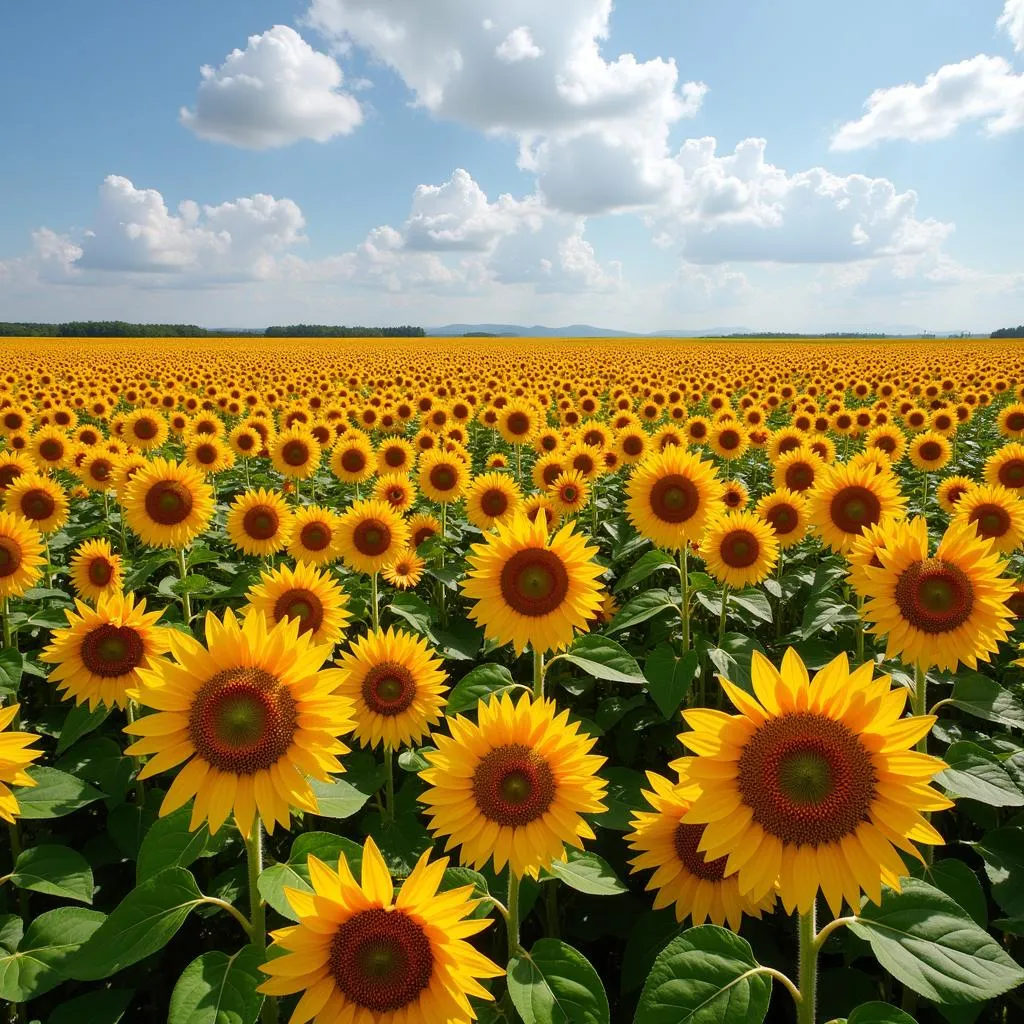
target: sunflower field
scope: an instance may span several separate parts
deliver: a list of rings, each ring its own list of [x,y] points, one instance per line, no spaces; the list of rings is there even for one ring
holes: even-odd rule
[[[46,340],[5,338],[0,387],[0,1018],[12,1024],[759,1024],[1022,1024],[1024,1018],[1024,350],[1014,342],[739,342],[512,339],[321,340],[231,339]]]

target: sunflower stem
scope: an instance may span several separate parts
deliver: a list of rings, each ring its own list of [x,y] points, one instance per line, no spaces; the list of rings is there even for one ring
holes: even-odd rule
[[[250,911],[249,919],[251,944],[255,946],[259,952],[265,954],[267,946],[266,935],[266,907],[258,888],[258,881],[263,868],[262,823],[258,815],[252,824],[249,835],[243,837],[246,846]],[[278,1018],[276,997],[267,996],[264,1002],[260,1018],[263,1024],[276,1024]]]
[[[188,569],[184,548],[179,548],[176,553],[179,572],[179,577],[182,587],[181,599],[185,624],[190,630],[191,626],[191,605],[190,596],[184,586],[187,577]]]
[[[544,681],[545,669],[543,652],[534,648],[532,652],[533,660],[533,696],[535,700],[543,698],[544,693]]]
[[[371,573],[371,609],[373,630],[375,634],[379,632],[378,572]]]
[[[387,822],[393,823],[395,819],[394,784],[394,750],[389,745],[385,745],[385,800],[384,817]]]
[[[797,1005],[797,1024],[815,1024],[816,1016],[816,999],[818,946],[816,942],[816,903],[812,902],[811,908],[805,913],[799,914],[799,973],[798,977],[801,1000]]]
[[[681,605],[680,609],[682,626],[682,651],[684,655],[690,650],[689,598],[688,587],[688,543],[684,540],[679,551],[678,562],[681,581]]]
[[[9,614],[10,614],[9,599],[4,597],[0,606],[0,617],[3,623],[3,648],[14,648],[12,636],[12,631]]]
[[[912,702],[913,715],[920,716],[927,714],[927,669],[922,663],[915,663],[915,681]],[[922,844],[921,852],[927,865],[932,864],[933,852],[931,845]],[[916,742],[916,748],[919,752],[927,754],[928,744],[927,733]],[[930,821],[930,813],[924,812],[925,819]]]
[[[520,939],[520,912],[519,908],[520,880],[509,865],[509,876],[507,905],[508,915],[507,919],[508,953],[510,960],[520,954],[521,950]]]
[[[140,809],[145,806],[145,783],[139,776],[144,765],[144,759],[141,757],[133,757],[136,769],[136,777],[134,783],[134,789],[137,804]],[[137,705],[134,700],[129,699],[126,706],[126,710],[127,720],[130,725],[136,721],[137,713]]]
[[[442,503],[441,508],[441,529],[440,534],[441,540],[439,558],[441,568],[443,569],[445,565],[445,552],[447,517],[447,503]],[[446,626],[445,589],[443,580],[438,579],[437,583],[439,619],[442,627]]]
[[[864,649],[865,645],[862,612],[864,601],[863,596],[857,595],[857,605],[858,617],[856,625],[856,657],[858,666],[864,662]]]
[[[721,609],[718,634],[718,646],[720,650],[723,646],[725,633],[726,624],[727,602],[729,590],[728,584],[723,584]]]
[[[51,558],[48,535],[44,535],[45,555],[46,559],[45,576],[46,584],[47,588],[52,588]]]

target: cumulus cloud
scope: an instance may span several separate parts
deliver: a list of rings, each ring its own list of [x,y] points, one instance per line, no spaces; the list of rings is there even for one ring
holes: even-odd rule
[[[495,56],[507,63],[514,63],[524,60],[534,60],[542,56],[543,52],[533,40],[530,28],[526,26],[519,26],[511,31],[495,49]]]
[[[1024,74],[1015,74],[1005,58],[981,54],[954,64],[946,65],[928,76],[920,86],[911,83],[875,90],[865,103],[866,112],[860,119],[843,124],[833,136],[830,147],[834,150],[855,150],[886,140],[932,141],[948,137],[966,122],[981,121],[986,132],[991,135],[1001,134],[1024,127]],[[1024,18],[1024,3],[1020,9]]]
[[[1017,52],[1024,51],[1024,0],[1006,0],[1004,9],[997,23],[997,27],[1004,29],[1012,41]]]
[[[343,73],[335,58],[315,50],[289,26],[276,25],[262,34],[250,36],[245,50],[233,49],[219,68],[203,65],[195,110],[181,108],[180,122],[203,138],[250,149],[265,149],[287,146],[304,138],[324,143],[335,136],[351,133],[364,119],[360,102],[342,89]]]

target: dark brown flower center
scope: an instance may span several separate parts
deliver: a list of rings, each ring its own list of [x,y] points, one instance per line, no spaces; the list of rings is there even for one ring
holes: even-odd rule
[[[532,617],[539,617],[549,614],[561,606],[569,591],[569,578],[564,564],[558,556],[548,548],[528,548],[515,552],[502,567],[500,578],[501,592],[507,605],[520,614]]]
[[[24,492],[20,503],[22,514],[28,519],[34,521],[43,521],[52,516],[56,508],[56,504],[52,495],[42,488],[34,488]]]
[[[294,468],[305,466],[310,461],[310,450],[305,441],[294,439],[289,441],[283,446],[281,454],[285,464]]]
[[[782,439],[778,445],[778,454],[783,455],[800,447],[802,443],[800,437],[788,436]]]
[[[1009,512],[1002,506],[992,503],[986,503],[979,505],[970,512],[969,521],[976,524],[977,531],[980,536],[986,538],[1000,538],[1011,529],[1012,521]]]
[[[456,486],[457,480],[457,473],[453,466],[441,463],[431,468],[429,475],[429,480],[432,487],[438,491],[447,491],[452,489]]]
[[[412,538],[413,546],[418,548],[423,543],[431,537],[436,535],[438,531],[428,524],[419,527],[414,533]]]
[[[106,458],[100,457],[92,460],[89,466],[89,475],[95,480],[102,483],[108,481],[113,471],[113,464]]]
[[[831,501],[830,508],[830,517],[834,525],[843,532],[853,534],[860,534],[866,526],[877,523],[881,515],[881,503],[875,493],[866,487],[859,485],[851,485],[841,488]]]
[[[152,485],[146,493],[144,504],[148,517],[159,525],[170,526],[177,525],[185,521],[191,513],[193,505],[193,498],[189,489],[177,480],[161,480]]]
[[[349,473],[360,473],[365,469],[367,462],[365,454],[363,451],[357,448],[351,448],[343,452],[340,460],[343,469]]]
[[[387,524],[377,519],[367,519],[360,522],[353,531],[353,545],[359,553],[365,556],[374,557],[382,555],[389,549],[391,542],[391,532]]]
[[[264,504],[257,504],[247,510],[243,517],[242,523],[243,529],[247,536],[255,540],[262,541],[272,539],[279,532],[280,520],[276,511],[272,506]]]
[[[888,435],[880,435],[873,443],[874,447],[890,455],[895,452],[897,445],[896,439]]]
[[[699,852],[698,846],[703,836],[706,826],[701,824],[689,824],[681,822],[677,825],[673,838],[673,846],[678,857],[690,874],[702,880],[719,881],[723,878],[728,857],[724,856],[707,862],[703,853]]]
[[[738,432],[732,429],[727,429],[720,432],[718,439],[719,446],[727,451],[731,451],[737,448],[740,443],[740,436]]]
[[[1017,457],[1007,460],[999,466],[997,475],[1000,484],[1008,488],[1017,489],[1024,487],[1024,458]]]
[[[1018,411],[1013,411],[1008,414],[1005,421],[1007,429],[1013,432],[1019,432],[1024,431],[1024,412]]]
[[[129,626],[118,627],[108,623],[90,630],[83,638],[80,649],[80,658],[87,669],[95,675],[107,678],[122,677],[131,673],[141,664],[145,652],[142,638],[136,630]]]
[[[20,466],[15,463],[6,463],[0,467],[0,489],[5,489],[11,485],[15,479],[22,475],[23,471]]]
[[[197,461],[203,465],[210,465],[216,463],[218,456],[218,450],[214,445],[205,443],[198,446],[195,450],[195,457]]]
[[[734,568],[745,568],[754,564],[758,559],[760,552],[760,545],[758,539],[750,531],[743,529],[736,529],[728,532],[722,539],[720,543],[720,557],[727,566]]]
[[[412,703],[416,694],[416,685],[414,677],[407,667],[396,662],[384,662],[369,669],[363,681],[361,691],[364,702],[370,710],[385,716],[395,716],[405,711]]]
[[[87,577],[92,584],[97,587],[104,587],[109,584],[113,575],[114,568],[110,561],[104,556],[97,556],[90,561],[87,571]]]
[[[784,477],[785,486],[791,490],[799,492],[809,489],[814,484],[815,473],[813,467],[805,462],[795,461],[787,467]]]
[[[515,743],[495,748],[481,758],[474,773],[472,787],[476,805],[485,817],[503,826],[522,827],[542,817],[554,801],[557,787],[550,765],[542,756],[526,745]]]
[[[643,442],[641,438],[635,435],[630,435],[623,440],[622,449],[628,456],[638,456],[643,450]]]
[[[310,551],[322,551],[328,546],[331,540],[331,532],[326,524],[319,522],[309,522],[304,525],[300,531],[299,538],[301,546]]]
[[[558,477],[563,471],[563,466],[559,463],[552,463],[544,467],[541,472],[541,476],[546,486],[550,486]]]
[[[284,592],[275,603],[273,614],[276,623],[286,619],[299,619],[299,633],[315,632],[321,627],[324,617],[323,603],[316,594],[306,588],[293,588]]]
[[[58,462],[63,458],[64,452],[64,446],[59,440],[52,438],[47,438],[39,446],[39,454],[45,461],[52,462]]]
[[[974,589],[970,579],[959,566],[936,557],[913,563],[902,572],[896,584],[894,598],[903,618],[912,625],[929,634],[945,633],[956,629],[969,619],[974,605]]]
[[[141,418],[134,424],[133,430],[136,437],[141,440],[151,440],[158,434],[158,427],[155,421],[147,417]]]
[[[23,559],[23,553],[19,544],[12,537],[0,536],[0,578],[5,578],[14,574],[21,566]]]
[[[689,478],[680,474],[671,474],[656,481],[650,492],[650,509],[657,519],[670,523],[682,523],[690,519],[699,509],[701,502],[700,492],[694,482]]]
[[[530,428],[530,418],[526,413],[519,411],[515,411],[510,413],[506,421],[506,428],[510,434],[521,436],[529,432]]]
[[[930,462],[936,461],[943,455],[943,447],[936,441],[930,440],[921,444],[919,448],[919,456],[923,461]]]
[[[393,446],[386,449],[384,455],[384,461],[389,467],[396,468],[401,468],[406,464],[407,458],[407,454],[403,448],[397,446]]]
[[[485,515],[492,518],[496,518],[505,514],[509,505],[508,496],[504,491],[498,488],[491,488],[484,492],[480,500],[480,506]]]
[[[799,521],[799,513],[789,504],[778,504],[771,507],[765,514],[765,519],[778,535],[784,536],[792,532],[797,528]]]

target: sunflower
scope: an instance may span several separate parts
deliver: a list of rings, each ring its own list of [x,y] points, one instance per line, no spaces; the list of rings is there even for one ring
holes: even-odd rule
[[[376,747],[383,742],[386,749],[394,750],[403,745],[414,746],[426,737],[431,727],[439,724],[445,702],[445,674],[442,663],[425,639],[401,630],[390,629],[386,632],[370,633],[353,642],[336,662],[339,667],[338,683],[334,692],[349,699],[353,707],[354,736],[362,746]]]
[[[235,454],[239,457],[247,459],[256,456],[263,446],[263,441],[260,435],[247,423],[241,423],[232,429],[228,437],[228,442]]]
[[[509,461],[505,454],[501,452],[493,452],[488,455],[485,461],[485,468],[490,470],[501,469],[509,469]]]
[[[900,493],[898,480],[889,472],[877,473],[872,466],[853,467],[846,465],[836,465],[826,469],[808,494],[810,521],[820,533],[823,541],[833,551],[845,553],[865,527],[880,521],[885,514],[902,512],[907,501]]]
[[[297,479],[306,479],[314,475],[319,465],[322,452],[321,445],[307,428],[297,423],[278,434],[271,443],[269,449],[272,464],[277,471],[286,477]]]
[[[65,491],[59,484],[40,473],[32,472],[19,476],[3,493],[6,512],[21,516],[42,534],[53,533],[67,522],[69,503]]]
[[[215,509],[213,490],[200,472],[186,465],[158,458],[133,475],[125,489],[124,510],[128,525],[147,544],[154,547],[184,548],[207,528]]]
[[[137,453],[130,453],[115,460],[112,478],[114,489],[118,502],[124,504],[128,484],[132,477],[140,470],[148,467],[150,463],[146,457]]]
[[[781,488],[763,496],[758,502],[755,509],[757,515],[773,529],[780,550],[788,549],[801,541],[807,532],[806,500],[802,494]]]
[[[263,614],[269,630],[277,623],[287,619],[298,619],[300,635],[310,634],[311,644],[334,646],[339,640],[345,627],[351,616],[347,609],[347,597],[341,587],[329,574],[301,562],[294,570],[284,565],[274,570],[262,572],[259,583],[251,587],[245,595],[250,606]]]
[[[729,462],[740,458],[749,446],[749,439],[746,431],[738,422],[728,421],[714,425],[710,435],[710,445],[715,454]]]
[[[992,485],[997,485],[1024,494],[1024,444],[1014,442],[1005,445],[987,458],[984,468],[985,481]],[[0,475],[3,468],[0,461]]]
[[[978,536],[992,540],[994,549],[1002,553],[1009,553],[1019,547],[1024,539],[1024,502],[1015,491],[998,485],[980,485],[969,489],[957,502],[954,520],[965,520],[974,525]]]
[[[915,436],[909,447],[909,457],[912,464],[918,469],[924,471],[933,471],[941,469],[949,462],[952,456],[952,447],[948,439],[940,433],[933,431],[929,431]]]
[[[31,750],[27,748],[40,738],[32,733],[6,730],[17,719],[21,704],[13,704],[0,710],[0,818],[13,825],[20,811],[17,800],[9,786],[33,787],[39,784],[25,769],[45,752],[41,750]]]
[[[0,491],[6,490],[18,477],[33,470],[33,464],[26,454],[15,451],[4,450],[0,452]]]
[[[383,578],[390,584],[400,590],[414,589],[421,581],[426,564],[425,560],[416,553],[415,547],[410,546],[399,553],[396,558],[387,564],[383,570]]]
[[[161,804],[159,815],[166,816],[195,796],[190,825],[193,832],[204,820],[215,834],[232,812],[242,835],[249,836],[257,813],[271,834],[276,822],[288,828],[291,806],[316,815],[318,803],[305,775],[327,782],[330,774],[344,771],[338,758],[349,750],[338,738],[352,728],[350,703],[332,692],[336,681],[330,671],[319,671],[331,649],[312,645],[296,619],[289,619],[268,630],[264,617],[253,610],[241,622],[229,608],[221,621],[210,611],[205,620],[206,647],[181,632],[170,636],[174,661],[161,665],[161,673],[143,670],[135,697],[144,705],[158,711],[124,727],[127,733],[141,738],[125,750],[130,756],[151,755],[139,775],[142,780],[187,762],[177,774]]]
[[[338,546],[343,561],[354,571],[370,574],[378,572],[409,544],[409,524],[385,502],[370,500],[362,500],[353,503],[339,519],[338,530]]]
[[[236,497],[228,511],[226,523],[226,530],[231,543],[245,554],[263,557],[272,555],[284,549],[292,540],[294,528],[294,514],[284,498],[279,492],[261,488],[247,491]]]
[[[536,459],[531,471],[531,477],[535,487],[541,491],[545,491],[555,479],[567,469],[567,463],[563,456],[556,453],[540,456]]]
[[[402,438],[390,438],[380,444],[375,453],[376,467],[379,474],[408,473],[412,470],[416,457],[416,450],[410,443]]]
[[[617,433],[614,441],[615,449],[618,453],[623,464],[630,465],[642,459],[647,451],[648,441],[645,431],[638,424],[624,428]]]
[[[466,464],[458,456],[439,450],[433,450],[423,454],[420,459],[418,473],[418,486],[425,496],[434,501],[441,503],[449,503],[457,501],[461,498],[465,490],[469,474]]]
[[[879,450],[887,459],[892,466],[898,463],[903,457],[907,446],[906,437],[898,427],[890,424],[883,424],[872,429],[865,439],[865,450]]]
[[[576,515],[585,508],[590,498],[590,486],[584,477],[577,470],[570,470],[559,475],[548,487],[546,492],[553,506],[560,516],[567,517]]]
[[[94,603],[105,596],[120,592],[122,587],[122,563],[121,556],[114,553],[108,540],[104,539],[90,539],[83,542],[77,549],[70,562],[70,571],[72,586],[81,597]]]
[[[785,453],[773,466],[773,486],[778,489],[784,487],[792,491],[803,493],[811,489],[824,473],[827,464],[809,448],[798,448]]]
[[[749,502],[749,494],[746,488],[741,482],[734,480],[725,480],[723,484],[721,503],[727,510],[744,510]]]
[[[722,485],[712,464],[701,460],[698,455],[677,447],[671,447],[662,452],[650,455],[635,466],[627,485],[626,512],[636,530],[661,548],[678,551],[687,541],[699,539],[709,516],[723,493]]]
[[[575,628],[582,629],[601,603],[599,578],[605,569],[593,560],[599,549],[587,545],[585,537],[574,532],[574,523],[569,523],[549,539],[546,523],[530,520],[520,512],[508,523],[499,524],[483,543],[474,544],[466,559],[471,567],[460,584],[464,594],[475,602],[468,616],[484,627],[485,636],[502,644],[511,642],[518,654],[529,644],[536,653],[557,650],[572,643]]]
[[[540,422],[537,413],[525,403],[519,402],[511,402],[501,410],[497,423],[497,428],[505,441],[514,445],[524,445],[530,442],[531,436]]]
[[[772,890],[763,900],[755,901],[740,893],[736,876],[725,877],[726,856],[709,861],[697,850],[706,829],[701,825],[684,823],[682,819],[700,794],[700,787],[687,780],[684,772],[676,786],[660,775],[647,771],[647,777],[654,790],[641,792],[652,811],[634,811],[627,843],[638,855],[630,860],[632,874],[650,868],[656,869],[645,887],[647,891],[658,890],[653,905],[655,911],[674,904],[676,920],[681,923],[690,916],[695,927],[707,921],[739,931],[743,914],[758,918],[775,904],[775,895]]]
[[[116,454],[101,447],[96,447],[79,452],[81,458],[72,457],[77,467],[78,475],[85,487],[94,492],[103,493],[114,488],[114,475],[117,465],[123,454]]]
[[[40,534],[29,521],[19,515],[6,511],[0,511],[0,600],[21,596],[38,581],[42,573],[44,545]]]
[[[364,482],[374,475],[378,468],[369,439],[362,432],[350,431],[338,439],[331,451],[329,463],[331,471],[338,479],[348,483],[357,484]]]
[[[535,494],[528,497],[524,500],[521,511],[531,522],[542,521],[550,532],[558,522],[559,516],[547,494]]]
[[[522,506],[522,495],[517,483],[506,473],[493,471],[474,477],[465,494],[466,504],[466,516],[470,523],[485,531],[490,529],[500,522],[507,522]]]
[[[706,569],[717,581],[735,590],[760,582],[770,573],[778,561],[779,545],[772,527],[752,512],[744,511],[733,511],[722,514],[710,521],[700,546],[700,555],[706,563]]]
[[[185,449],[185,461],[191,466],[207,474],[212,475],[223,471],[234,465],[235,457],[231,448],[220,438],[203,434],[189,435]]]
[[[270,977],[257,990],[271,997],[303,992],[290,1019],[292,1023],[333,1024],[340,1021],[380,1024],[418,1024],[426,1021],[468,1024],[478,1016],[467,996],[490,1000],[494,997],[476,979],[499,977],[505,972],[465,940],[489,927],[491,919],[469,917],[482,902],[472,898],[472,885],[437,893],[449,858],[428,863],[431,850],[423,853],[396,896],[389,871],[371,836],[366,838],[362,852],[361,881],[357,883],[342,852],[334,870],[311,854],[308,861],[312,893],[286,887],[284,892],[300,923],[272,932],[273,951],[284,952],[260,967]]]
[[[72,699],[78,704],[88,703],[91,712],[101,703],[109,707],[127,707],[128,693],[139,684],[141,670],[160,672],[160,657],[169,650],[168,629],[155,625],[163,613],[162,609],[146,613],[145,598],[136,603],[134,595],[116,592],[101,596],[94,609],[76,600],[77,613],[67,610],[68,627],[52,631],[50,644],[41,655],[41,660],[57,666],[48,675],[65,700]]]
[[[740,714],[730,715],[707,708],[682,712],[692,731],[681,734],[680,741],[699,756],[688,762],[688,775],[702,790],[682,821],[707,827],[696,849],[711,861],[726,855],[725,876],[736,874],[740,892],[758,901],[777,885],[787,912],[808,913],[820,888],[834,916],[839,916],[844,898],[855,913],[859,909],[861,892],[878,905],[883,883],[898,891],[907,871],[899,851],[921,858],[914,843],[941,844],[943,839],[921,812],[946,809],[953,803],[927,785],[946,765],[938,758],[910,749],[933,726],[935,716],[901,717],[909,693],[904,687],[891,688],[889,677],[873,678],[874,663],[868,662],[851,673],[843,652],[811,678],[799,656],[788,648],[778,671],[760,652],[754,651],[751,668],[754,697],[720,676],[724,690]]]
[[[410,533],[410,545],[417,549],[427,540],[431,537],[440,535],[441,529],[441,522],[431,514],[421,514],[412,515],[407,522]]]
[[[158,448],[164,443],[169,433],[169,426],[164,416],[157,412],[146,409],[139,409],[129,414],[124,421],[123,436],[133,447],[143,451],[147,451]]]
[[[941,481],[936,490],[936,496],[939,506],[949,515],[954,515],[960,498],[976,484],[969,477],[957,475],[948,477]]]
[[[378,477],[373,487],[372,496],[375,500],[387,502],[397,513],[402,514],[410,509],[416,500],[416,488],[409,476],[403,473],[388,473]]]
[[[567,446],[563,453],[562,458],[566,471],[578,471],[589,482],[604,473],[604,463],[601,449],[578,442]]]
[[[43,428],[32,436],[29,448],[29,452],[37,467],[41,471],[58,470],[65,467],[71,451],[71,444],[64,430],[51,426]]]
[[[866,565],[856,576],[858,591],[866,600],[862,616],[873,625],[870,631],[887,637],[886,658],[899,657],[906,663],[955,671],[961,662],[976,670],[978,658],[986,662],[1012,628],[1012,614],[1005,601],[1013,593],[1013,581],[1002,574],[1004,566],[989,540],[979,537],[969,522],[957,518],[951,523],[933,555],[929,558],[927,522],[923,517],[891,524],[875,554],[880,566]]]
[[[594,839],[594,833],[581,815],[602,813],[606,784],[597,774],[606,758],[589,753],[597,740],[579,732],[579,723],[568,721],[568,710],[558,711],[554,701],[524,694],[514,706],[507,693],[478,704],[476,723],[462,716],[446,719],[452,736],[433,734],[438,749],[424,754],[431,766],[419,774],[430,786],[421,796],[434,837],[447,836],[446,852],[459,845],[461,863],[480,869],[493,857],[494,871],[501,872],[507,862],[514,876],[532,873],[563,857],[565,844],[582,849],[584,839]]]
[[[1000,432],[1005,437],[1019,440],[1024,439],[1024,403],[1017,402],[1007,406],[999,412],[997,419],[997,425]]]
[[[339,517],[334,511],[324,506],[308,505],[296,510],[293,515],[291,539],[287,549],[290,556],[297,562],[302,562],[314,565],[322,565],[332,562],[338,557],[337,544],[337,532]]]

